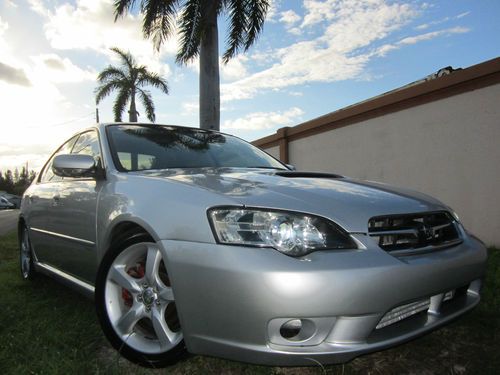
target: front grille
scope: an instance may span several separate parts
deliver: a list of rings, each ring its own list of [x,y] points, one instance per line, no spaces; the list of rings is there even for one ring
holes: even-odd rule
[[[376,240],[381,248],[389,252],[401,252],[406,253],[410,250],[422,251],[433,250],[455,245],[462,241],[458,230],[456,220],[447,212],[433,212],[429,213],[420,213],[412,214],[380,216],[371,218],[368,225],[369,235]]]

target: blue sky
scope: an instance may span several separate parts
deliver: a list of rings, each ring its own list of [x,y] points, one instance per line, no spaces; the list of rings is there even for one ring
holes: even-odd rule
[[[246,54],[238,56],[221,69],[222,108],[221,113],[221,130],[251,140],[274,133],[279,127],[292,126],[380,94],[424,77],[445,66],[466,67],[500,56],[500,1],[496,0],[400,0],[274,0],[263,31],[257,42]],[[114,24],[112,0],[1,0],[0,5],[0,92],[3,120],[0,126],[0,169],[16,167],[26,163],[35,168],[39,168],[50,152],[73,133],[93,124],[95,76],[107,65],[117,63],[109,49],[114,46],[131,51],[139,61],[167,78],[171,90],[168,96],[153,91],[158,123],[198,126],[198,61],[183,67],[175,65],[176,38],[171,38],[157,54],[150,43],[142,38],[140,15],[130,15]],[[112,96],[99,106],[102,121],[112,121]],[[223,16],[220,21],[221,54],[225,37],[225,21]]]

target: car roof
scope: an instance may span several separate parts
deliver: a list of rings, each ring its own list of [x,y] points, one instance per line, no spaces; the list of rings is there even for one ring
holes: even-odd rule
[[[195,131],[207,132],[220,133],[219,131],[208,129],[203,129],[195,127],[167,124],[152,123],[130,122],[113,122],[111,123],[102,123],[96,124],[96,126],[103,129],[110,126],[123,125],[140,126],[149,127],[162,126],[171,128],[182,129],[187,129]]]

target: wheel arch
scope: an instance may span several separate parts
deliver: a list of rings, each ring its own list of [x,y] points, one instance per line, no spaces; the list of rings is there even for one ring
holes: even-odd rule
[[[144,221],[136,218],[125,217],[115,219],[108,227],[101,242],[99,258],[99,264],[106,252],[131,237],[143,235],[150,236],[151,240],[157,242],[159,238],[156,232]]]
[[[18,221],[17,225],[17,229],[18,239],[20,239],[22,235],[22,231],[25,226],[27,226],[26,222],[23,216],[20,215]]]

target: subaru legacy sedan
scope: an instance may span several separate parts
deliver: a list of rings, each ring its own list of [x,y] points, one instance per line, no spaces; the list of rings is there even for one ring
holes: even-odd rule
[[[326,173],[296,171],[241,139],[217,132],[183,127],[123,123],[97,125],[70,138],[52,155],[23,197],[19,226],[21,276],[30,280],[38,273],[47,274],[94,297],[98,318],[108,340],[125,358],[145,366],[158,367],[172,364],[188,352],[266,365],[309,365],[345,362],[358,355],[395,345],[434,329],[467,312],[478,304],[487,255],[484,245],[465,230],[456,214],[446,205],[427,195],[378,183],[362,181]]]

